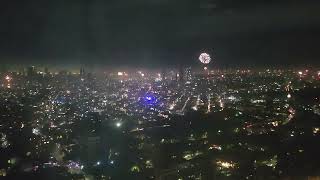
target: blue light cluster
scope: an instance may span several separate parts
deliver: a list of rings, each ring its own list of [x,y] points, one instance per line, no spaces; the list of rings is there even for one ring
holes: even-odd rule
[[[151,94],[148,94],[144,96],[143,101],[144,99],[143,103],[146,105],[153,105],[157,104],[158,100],[155,95]]]
[[[67,98],[63,96],[57,96],[54,101],[55,103],[60,104],[65,104],[67,102]]]

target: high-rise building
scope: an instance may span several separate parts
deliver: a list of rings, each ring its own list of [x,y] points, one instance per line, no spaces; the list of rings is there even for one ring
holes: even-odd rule
[[[44,73],[47,74],[49,74],[49,70],[48,67],[45,67],[44,69]]]
[[[192,71],[191,67],[189,67],[185,69],[185,78],[187,81],[191,81],[192,79]]]
[[[83,76],[85,75],[85,71],[83,67],[81,67],[80,70],[80,75]]]
[[[166,79],[166,72],[165,68],[163,68],[161,73],[161,77],[162,81],[165,81]]]
[[[23,67],[19,67],[18,70],[18,72],[19,74],[24,76],[25,74],[25,69]]]
[[[179,75],[178,79],[181,83],[182,82],[184,81],[184,71],[183,66],[180,66],[179,69]]]
[[[35,66],[31,66],[27,68],[27,76],[32,76],[36,75],[36,70]]]
[[[166,77],[167,79],[172,81],[176,81],[177,79],[177,72],[172,70],[166,75]]]

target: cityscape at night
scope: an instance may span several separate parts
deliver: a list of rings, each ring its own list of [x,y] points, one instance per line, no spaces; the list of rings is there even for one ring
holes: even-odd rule
[[[79,0],[75,1],[57,0],[44,0],[7,1],[0,1],[0,179],[17,180],[276,180],[320,180],[320,0],[315,0]]]
[[[280,177],[309,177],[319,170],[319,159],[316,155],[319,151],[320,125],[319,121],[320,111],[320,72],[306,69],[296,70],[269,69],[256,71],[247,69],[213,70],[206,70],[195,72],[190,67],[177,69],[163,69],[158,72],[142,70],[134,72],[106,72],[102,74],[87,73],[85,68],[81,68],[78,73],[63,71],[53,73],[44,68],[42,72],[34,67],[27,67],[27,71],[1,73],[1,176],[20,179],[27,177],[31,179],[49,176],[55,179],[207,179],[250,179],[259,178],[276,179]]]

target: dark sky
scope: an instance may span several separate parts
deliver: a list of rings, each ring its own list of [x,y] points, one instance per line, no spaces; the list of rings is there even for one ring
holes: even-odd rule
[[[0,35],[0,62],[13,63],[90,64],[137,65],[155,66],[170,64],[197,64],[197,55],[204,50],[210,52],[215,58],[215,64],[225,66],[302,65],[306,64],[319,65],[320,51],[320,0],[69,0],[56,0],[22,1],[8,0],[0,2],[0,18],[1,22]]]

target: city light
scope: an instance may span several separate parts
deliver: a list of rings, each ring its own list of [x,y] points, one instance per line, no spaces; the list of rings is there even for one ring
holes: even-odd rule
[[[234,168],[235,167],[235,163],[231,162],[223,161],[220,160],[215,163],[222,168],[228,168],[226,169],[230,168]]]
[[[198,110],[197,106],[193,106],[192,108],[195,112],[196,111]]]
[[[138,71],[138,72],[142,78],[143,77],[146,75],[143,73],[142,72],[142,71]]]
[[[148,94],[144,96],[142,100],[144,100],[141,102],[145,105],[149,105],[153,106],[157,104],[158,102],[159,104],[159,101],[155,95],[150,93],[148,93]]]
[[[32,133],[36,135],[40,135],[40,130],[37,128],[33,128],[32,131]]]
[[[219,145],[212,145],[208,148],[211,150],[215,149],[221,151],[222,149],[223,148]]]
[[[166,81],[161,82],[162,74],[146,70],[129,72],[138,72],[124,79],[127,74],[122,71],[109,72],[110,76],[99,79],[99,75],[81,76],[77,74],[62,74],[34,77],[16,75],[14,83],[10,83],[4,78],[1,84],[3,104],[2,118],[9,119],[0,125],[5,130],[0,133],[0,146],[4,151],[13,149],[17,142],[25,141],[31,147],[22,152],[23,157],[15,154],[5,158],[11,162],[12,156],[17,156],[16,165],[23,166],[21,159],[34,158],[41,154],[44,160],[31,167],[23,169],[27,172],[35,172],[40,168],[62,167],[66,176],[71,175],[81,176],[90,173],[98,172],[99,178],[108,178],[113,176],[97,169],[104,168],[109,172],[113,170],[133,174],[145,175],[154,178],[155,160],[150,154],[150,149],[156,149],[162,158],[161,151],[170,147],[170,153],[166,160],[175,166],[187,169],[190,174],[180,171],[181,179],[196,178],[201,179],[193,169],[202,163],[196,160],[206,158],[217,168],[211,169],[217,176],[239,179],[237,173],[242,173],[236,169],[246,163],[250,165],[248,172],[261,167],[268,168],[274,173],[278,173],[277,163],[285,160],[274,155],[248,162],[245,157],[238,157],[236,162],[232,161],[237,153],[244,153],[248,155],[255,153],[278,153],[276,143],[294,141],[300,137],[312,142],[311,137],[315,138],[320,135],[320,130],[314,121],[320,112],[319,100],[317,96],[305,99],[308,88],[320,88],[316,71],[309,70],[310,77],[304,79],[294,70],[281,71],[272,69],[260,71],[251,71],[252,76],[245,70],[214,70],[211,77],[203,74],[202,66],[188,79],[186,70],[173,70],[166,74]],[[293,146],[290,156],[296,157],[296,153],[303,154],[308,151],[301,145]],[[278,142],[267,144],[257,141],[249,141],[245,139],[263,135],[269,142]],[[305,124],[306,128],[300,129],[295,123],[302,122],[303,117],[307,117],[312,123]],[[126,157],[126,151],[131,152],[128,162],[122,162]],[[10,162],[6,168],[6,173],[11,174],[10,167]],[[284,136],[267,136],[274,133],[286,135]],[[16,142],[12,133],[18,134]],[[24,136],[24,132],[30,132],[28,136]],[[12,89],[5,89],[9,84]],[[278,169],[285,170],[286,166]],[[36,99],[34,102],[27,99]],[[306,74],[303,69],[302,75]]]
[[[313,134],[320,134],[320,128],[313,128]]]
[[[116,128],[117,126],[118,128],[122,126],[123,125],[119,122],[117,122],[116,124]]]
[[[10,81],[11,79],[11,78],[8,74],[6,77],[5,75],[5,80]]]

